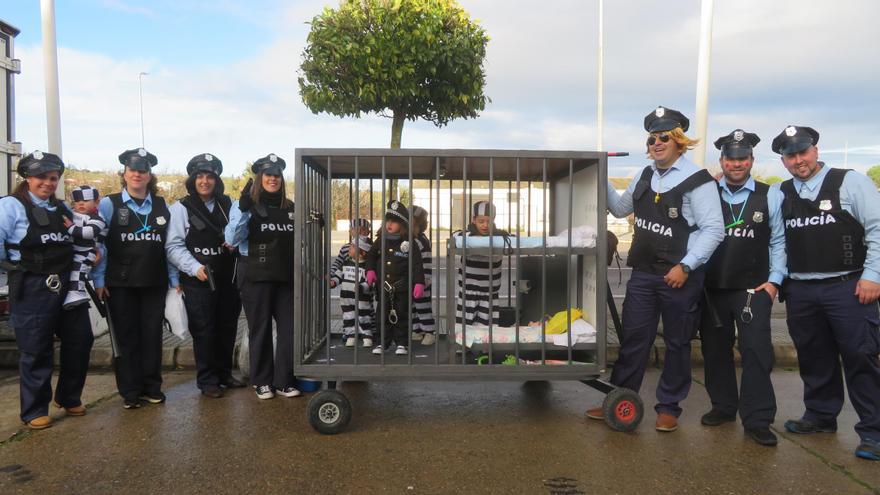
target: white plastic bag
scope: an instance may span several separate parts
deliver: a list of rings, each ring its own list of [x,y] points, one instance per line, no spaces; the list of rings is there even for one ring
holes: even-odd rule
[[[182,340],[189,337],[187,314],[183,299],[183,293],[178,293],[177,288],[169,288],[166,296],[165,307],[165,318],[170,328],[172,333]]]

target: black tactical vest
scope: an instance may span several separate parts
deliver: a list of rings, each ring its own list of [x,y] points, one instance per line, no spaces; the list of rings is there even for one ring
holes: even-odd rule
[[[830,168],[814,201],[800,198],[792,179],[785,181],[781,187],[784,197],[782,211],[785,224],[786,247],[789,273],[819,273],[857,271],[862,269],[866,258],[867,247],[864,241],[864,227],[848,212],[842,209],[840,202],[840,188],[848,169],[840,169]]]
[[[153,196],[151,212],[145,217],[138,214],[124,205],[120,193],[108,195],[113,205],[113,213],[111,218],[107,240],[107,258],[106,285],[110,287],[114,286],[131,287],[145,287],[166,286],[168,282],[165,248],[166,232],[171,215],[162,197]]]
[[[255,205],[251,211],[251,217],[248,224],[248,239],[247,280],[253,282],[291,282],[293,277],[294,241],[294,206],[291,202],[288,208],[273,207],[262,204]]]
[[[707,288],[720,289],[745,289],[757,287],[769,279],[769,246],[771,234],[767,196],[769,186],[763,183],[755,182],[755,191],[751,193],[745,203],[737,205],[731,205],[722,199],[722,206],[726,235],[724,241],[718,246],[707,264],[705,284]],[[734,213],[744,222],[734,226]],[[719,194],[723,191],[719,185]]]
[[[186,208],[189,222],[189,227],[185,240],[185,244],[188,250],[198,262],[211,268],[215,281],[231,280],[234,259],[231,253],[222,245],[225,243],[224,230],[228,222],[229,211],[231,206],[231,200],[228,196],[223,195],[216,199],[213,211],[209,212],[203,201],[197,196],[192,195],[180,200],[181,204]],[[180,272],[180,283],[186,286],[208,288],[209,284],[187,274]]]
[[[69,270],[73,255],[73,242],[65,227],[62,212],[65,206],[59,205],[54,212],[35,205],[29,201],[24,201],[16,197],[24,207],[28,221],[28,227],[25,235],[18,244],[6,243],[6,248],[19,250],[21,257],[19,265],[23,271],[44,275],[57,274]]]
[[[627,264],[635,269],[664,276],[673,265],[680,263],[686,254],[689,235],[698,229],[697,225],[689,226],[682,213],[683,195],[701,185],[715,180],[705,169],[699,170],[670,190],[661,194],[659,200],[655,203],[656,195],[651,188],[652,167],[648,166],[644,170],[633,192],[633,197],[635,220],[633,241],[628,255]]]

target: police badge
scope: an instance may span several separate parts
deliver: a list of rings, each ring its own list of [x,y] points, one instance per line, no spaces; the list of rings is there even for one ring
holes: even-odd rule
[[[289,220],[293,221],[294,219],[294,212],[288,212],[288,214]]]
[[[662,107],[658,107],[655,111],[656,118],[657,117],[663,117],[665,113],[665,109]]]
[[[734,133],[733,138],[736,142],[740,142],[743,140],[744,136],[744,131],[740,130],[736,130]]]
[[[828,211],[832,209],[831,201],[826,199],[827,200],[821,200],[819,205],[819,209],[823,211]]]
[[[130,210],[126,208],[122,208],[117,210],[118,220],[118,225],[125,226],[129,225],[130,219]]]
[[[793,126],[789,125],[785,130],[785,134],[790,137],[794,137],[797,133],[797,129]]]
[[[678,208],[669,208],[668,210],[668,214],[669,218],[674,219],[678,218],[679,216]]]
[[[404,241],[400,244],[400,248],[401,252],[406,253],[408,253],[410,249],[410,244],[408,241]]]
[[[156,218],[156,224],[162,226],[160,225],[165,225],[166,221],[167,220],[163,217],[165,216],[160,216]]]
[[[756,223],[762,223],[764,220],[763,212],[759,211],[755,211],[753,215],[753,221]]]
[[[144,157],[148,156],[147,155],[147,151],[143,148],[139,148],[137,152],[139,156]]]

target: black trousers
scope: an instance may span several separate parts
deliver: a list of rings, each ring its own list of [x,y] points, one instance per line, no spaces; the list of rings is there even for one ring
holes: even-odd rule
[[[81,305],[69,310],[61,310],[66,291],[55,293],[46,288],[46,276],[28,273],[16,280],[15,300],[11,301],[10,324],[14,330],[19,351],[20,397],[20,418],[26,422],[48,414],[52,391],[51,381],[53,368],[53,336],[60,338],[60,367],[54,400],[64,407],[73,407],[81,405],[81,394],[85,383],[93,340],[87,305]],[[68,274],[64,273],[60,279],[67,280]]]
[[[119,394],[125,399],[136,400],[142,393],[153,394],[161,391],[162,338],[165,302],[167,288],[163,286],[149,287],[117,287],[109,287],[108,308],[113,322],[120,355],[114,361],[114,367]]]
[[[200,389],[210,385],[216,386],[226,382],[231,376],[233,365],[233,355],[241,304],[237,287],[230,281],[218,283],[215,291],[211,291],[209,287],[191,287],[182,284],[189,330],[193,338],[193,347],[197,370],[197,385]]]
[[[385,298],[384,307],[385,313],[382,317],[385,323],[384,334],[382,340],[383,347],[389,347],[393,340],[396,345],[408,346],[409,320],[409,294],[406,292],[394,292],[393,296],[389,293],[383,290],[384,300]],[[392,309],[396,312],[396,323],[392,323],[389,319]],[[381,326],[376,330],[381,333]]]
[[[704,302],[700,328],[706,387],[714,409],[732,416],[738,412],[745,428],[765,428],[774,422],[777,409],[774,391],[770,376],[774,361],[774,354],[771,339],[770,317],[772,301],[767,291],[756,292],[752,297],[751,303],[752,319],[748,323],[742,318],[747,296],[746,290],[707,290],[709,300]],[[738,345],[742,360],[741,386],[738,393],[733,351],[734,342]],[[719,319],[716,323],[712,309]]]
[[[295,385],[295,381],[293,368],[294,340],[294,291],[292,283],[270,282],[252,282],[247,279],[247,262],[245,257],[239,257],[237,272],[237,281],[249,329],[249,345],[250,381],[253,386],[272,385],[277,389]],[[276,343],[273,357],[272,326],[273,319],[276,326]]]

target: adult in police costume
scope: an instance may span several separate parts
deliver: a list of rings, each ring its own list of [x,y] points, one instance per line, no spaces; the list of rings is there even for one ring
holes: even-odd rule
[[[862,441],[854,453],[859,457],[876,461],[880,459],[880,342],[878,306],[877,301],[880,296],[880,194],[873,182],[864,175],[852,170],[832,168],[817,160],[819,133],[810,127],[788,126],[773,140],[772,150],[782,155],[782,162],[793,177],[779,186],[782,193],[789,278],[783,288],[787,309],[787,324],[797,351],[804,392],[805,412],[802,418],[785,422],[788,432],[803,434],[836,431],[838,415],[844,400],[844,380],[851,401],[860,419],[854,428]]]
[[[761,139],[755,134],[738,129],[714,141],[714,145],[721,151],[720,163],[723,175],[718,182],[727,237],[716,250],[706,265],[706,303],[703,308],[700,327],[706,386],[713,408],[700,419],[703,425],[714,426],[733,421],[739,413],[747,436],[761,445],[775,446],[778,440],[769,427],[775,419],[776,405],[773,387],[770,377],[774,358],[771,340],[770,315],[773,300],[785,276],[785,241],[780,207],[783,200],[779,191],[755,180],[750,174],[754,162],[753,149]],[[738,393],[733,348],[736,341],[742,358],[741,393]]]
[[[83,416],[87,411],[81,401],[93,339],[87,305],[81,305],[68,310],[61,310],[68,288],[69,273],[73,259],[73,242],[65,226],[65,216],[71,213],[54,195],[65,167],[59,156],[37,151],[23,157],[18,164],[18,174],[25,179],[10,196],[0,199],[0,240],[5,246],[0,251],[0,259],[9,279],[10,323],[14,330],[20,355],[19,359],[21,420],[31,429],[43,429],[53,425],[48,413],[53,394],[51,383],[53,364],[53,336],[60,338],[60,368],[58,382],[54,395],[54,403],[72,416]]]
[[[249,328],[249,347],[250,381],[260,399],[270,399],[276,394],[286,397],[300,396],[300,391],[296,389],[293,366],[294,334],[294,203],[287,198],[282,174],[287,162],[273,153],[255,161],[251,169],[255,176],[243,189],[239,200],[233,203],[230,221],[225,230],[226,243],[238,248],[241,255],[238,259],[236,278]],[[272,324],[273,318],[277,327],[277,340],[273,358]]]
[[[97,210],[109,227],[106,243],[106,256],[91,272],[99,297],[106,298],[120,354],[114,361],[117,387],[125,409],[138,409],[143,401],[155,404],[165,402],[165,396],[161,389],[162,337],[165,300],[169,279],[165,248],[170,213],[163,198],[157,195],[156,178],[150,171],[157,163],[157,157],[140,147],[123,152],[118,158],[124,168],[122,174],[123,191],[103,197]]]
[[[183,292],[197,369],[196,383],[202,394],[214,398],[222,397],[226,388],[246,385],[232,375],[234,345],[241,306],[238,290],[234,282],[234,248],[225,243],[224,230],[229,221],[232,201],[224,192],[224,185],[220,177],[223,167],[220,159],[209,153],[202,153],[192,158],[187,165],[186,196],[170,207],[171,216],[165,252],[172,267],[171,285]]]
[[[663,107],[659,107],[644,118],[644,126],[649,135],[646,146],[653,163],[636,175],[622,196],[608,183],[608,210],[618,218],[635,212],[635,232],[627,262],[633,269],[624,300],[622,318],[623,327],[620,351],[610,380],[614,385],[638,391],[641,385],[660,316],[663,320],[663,336],[666,346],[664,367],[656,393],[657,431],[676,431],[681,411],[679,403],[687,397],[691,383],[691,340],[696,332],[700,314],[699,303],[703,293],[704,265],[724,236],[721,208],[716,183],[708,173],[682,156],[696,142],[685,136],[690,121],[680,112]],[[602,407],[587,410],[588,418],[603,419]]]

